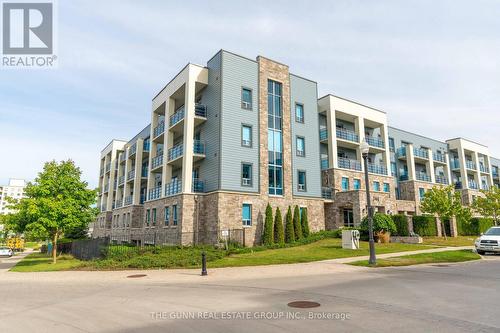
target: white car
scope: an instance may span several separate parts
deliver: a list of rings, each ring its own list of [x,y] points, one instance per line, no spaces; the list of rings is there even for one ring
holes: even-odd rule
[[[492,227],[483,234],[475,240],[475,246],[477,253],[481,255],[487,252],[500,252],[500,227]]]
[[[12,257],[13,253],[13,252],[10,248],[6,247],[0,247],[0,256],[5,256]]]

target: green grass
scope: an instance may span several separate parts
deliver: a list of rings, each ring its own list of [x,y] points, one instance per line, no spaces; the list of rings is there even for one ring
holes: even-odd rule
[[[477,260],[481,258],[479,255],[469,250],[457,250],[451,251],[429,253],[424,253],[384,259],[378,259],[376,266],[369,266],[368,262],[367,260],[357,261],[349,264],[356,266],[380,267],[401,266],[435,263],[450,263]]]
[[[82,265],[82,263],[80,260],[76,259],[69,255],[62,255],[58,256],[56,265],[52,263],[52,258],[45,254],[39,253],[32,253],[16,264],[10,271],[17,272],[32,272],[55,271],[70,270],[78,267]]]
[[[449,246],[453,247],[460,246],[470,246],[474,245],[474,240],[479,236],[460,236],[456,237],[447,237],[446,241],[443,237],[423,237],[424,245],[443,246]]]
[[[25,249],[30,248],[34,250],[39,250],[41,246],[41,243],[39,242],[25,242],[24,247],[27,248]]]

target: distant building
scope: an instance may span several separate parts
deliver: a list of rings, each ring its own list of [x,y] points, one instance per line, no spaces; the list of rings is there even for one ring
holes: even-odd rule
[[[19,199],[24,198],[25,194],[24,190],[26,186],[26,181],[21,179],[10,179],[8,185],[0,185],[0,214],[7,214],[12,212],[12,210],[8,208],[9,203],[7,200],[8,197],[15,199]]]

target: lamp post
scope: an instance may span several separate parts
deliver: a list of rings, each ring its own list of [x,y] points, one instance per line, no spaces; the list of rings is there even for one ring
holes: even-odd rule
[[[360,147],[362,155],[364,162],[364,166],[365,182],[367,202],[368,218],[369,240],[369,252],[370,250],[369,263],[371,265],[376,265],[376,260],[375,249],[373,233],[373,209],[371,205],[370,194],[370,187],[368,171],[368,159],[369,145],[364,139]]]

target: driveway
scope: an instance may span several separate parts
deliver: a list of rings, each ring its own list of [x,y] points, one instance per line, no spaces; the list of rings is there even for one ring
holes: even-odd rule
[[[500,332],[500,319],[498,315],[500,272],[500,256],[487,256],[486,260],[450,265],[428,265],[394,268],[373,269],[328,262],[259,267],[212,269],[207,277],[201,277],[198,270],[176,270],[104,272],[0,273],[0,331],[67,332],[278,332]],[[288,302],[306,299],[320,303],[320,307],[304,310],[288,307]],[[146,274],[145,278],[127,278],[133,274]]]

